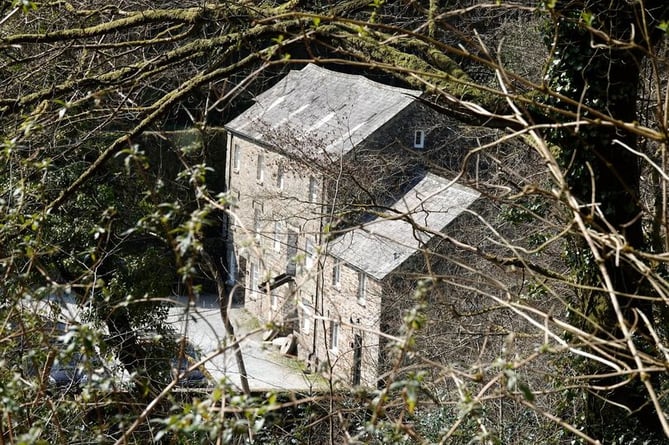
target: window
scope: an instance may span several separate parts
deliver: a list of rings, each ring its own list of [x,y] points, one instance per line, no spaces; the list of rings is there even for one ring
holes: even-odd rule
[[[258,266],[256,263],[252,262],[250,264],[250,273],[249,271],[250,279],[250,290],[251,292],[255,292],[259,291],[258,287],[259,283],[259,271]]]
[[[305,259],[305,265],[306,269],[311,269],[315,263],[316,257],[316,251],[314,243],[312,239],[307,238],[305,245],[306,258]]]
[[[286,274],[292,276],[296,276],[296,263],[295,258],[297,254],[298,240],[298,236],[297,231],[292,230],[288,230],[287,237],[287,251],[286,255],[287,259]]]
[[[330,349],[333,351],[337,351],[339,346],[339,336],[340,326],[338,322],[331,320],[330,323]]]
[[[232,158],[233,164],[233,169],[235,172],[239,172],[241,164],[241,152],[239,144],[234,143]]]
[[[234,188],[230,188],[229,193],[229,200],[228,204],[234,205],[235,204],[239,203],[241,195],[239,190],[237,190]]]
[[[312,322],[312,309],[307,300],[303,298],[302,305],[303,303],[302,318],[302,330],[304,334],[309,334],[311,330]]]
[[[277,179],[276,186],[279,190],[283,190],[284,188],[285,169],[283,163],[279,163],[277,170]]]
[[[318,185],[317,181],[314,177],[310,177],[309,182],[309,201],[313,203],[313,202],[317,202],[318,198]]]
[[[425,134],[424,130],[416,130],[414,136],[414,148],[424,148],[425,140]]]
[[[253,224],[254,236],[257,243],[260,243],[261,237],[261,209],[256,207],[254,210],[254,219]]]
[[[271,309],[274,313],[275,312],[278,310],[279,306],[279,297],[277,294],[273,293],[272,295],[271,293]]]
[[[333,266],[332,275],[332,285],[337,288],[341,287],[340,286],[340,285],[341,263],[337,260],[335,262]]]
[[[259,153],[257,159],[257,176],[256,178],[258,182],[262,183],[264,179],[264,173],[265,167],[264,163],[265,161],[264,157],[264,153]]]
[[[364,305],[366,302],[366,276],[363,272],[359,272],[358,275],[358,294],[357,292],[358,303]]]
[[[274,223],[274,238],[273,247],[274,251],[279,252],[280,252],[281,248],[281,223],[277,221],[277,222]]]

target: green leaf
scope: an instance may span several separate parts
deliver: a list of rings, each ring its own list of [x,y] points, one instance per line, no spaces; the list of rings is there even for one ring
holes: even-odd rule
[[[417,392],[415,386],[410,385],[405,388],[405,400],[409,413],[412,414],[414,413],[417,403]]]
[[[518,385],[518,389],[520,390],[523,395],[523,396],[527,401],[532,402],[535,400],[535,396],[526,383],[519,383]]]
[[[657,25],[657,28],[666,33],[668,33],[669,31],[669,22],[665,21],[661,21],[659,25]]]
[[[588,11],[583,11],[581,14],[581,20],[589,27],[591,27],[594,21],[595,16],[592,12]]]

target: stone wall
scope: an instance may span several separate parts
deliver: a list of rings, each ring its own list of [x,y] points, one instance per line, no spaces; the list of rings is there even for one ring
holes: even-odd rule
[[[369,276],[365,276],[365,296],[364,301],[358,299],[360,272],[343,263],[339,264],[339,285],[333,284],[333,268],[337,260],[328,256],[323,262],[323,316],[321,321],[322,329],[317,331],[316,346],[316,355],[325,369],[331,369],[333,378],[347,384],[354,383],[356,347],[359,348],[360,356],[360,375],[358,383],[369,387],[376,387],[379,352],[379,318],[381,311],[381,284]],[[332,332],[334,325],[338,325],[338,345],[334,349],[332,343]],[[356,346],[356,336],[360,337]]]
[[[246,277],[245,306],[262,321],[280,323],[293,321],[288,317],[294,317],[296,303],[301,304],[303,300],[310,301],[316,293],[315,265],[309,266],[308,244],[316,247],[320,242],[320,210],[322,203],[318,177],[301,171],[279,154],[234,135],[228,135],[229,194],[231,202],[230,210],[233,215],[232,233],[237,256],[245,259],[245,270],[238,271]],[[295,260],[296,266],[295,286],[283,285],[272,291],[262,291],[256,286],[286,272],[290,257]],[[288,232],[296,234],[295,255],[288,255]],[[263,170],[262,180],[258,179],[258,156],[262,156]],[[315,200],[310,194],[310,184],[314,179],[317,184]],[[282,188],[278,181],[281,169],[283,173]],[[240,157],[235,169],[235,149]],[[272,294],[276,295],[272,302]]]

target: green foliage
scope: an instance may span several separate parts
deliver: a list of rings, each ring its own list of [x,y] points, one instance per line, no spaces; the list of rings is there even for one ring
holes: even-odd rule
[[[37,4],[29,0],[13,0],[12,5],[12,7],[20,6],[24,14],[28,14],[31,11],[33,11],[37,9]]]
[[[541,2],[542,7],[547,9],[549,10],[554,10],[557,4],[557,0],[547,0]]]
[[[38,115],[25,120],[19,127],[20,134],[4,143],[2,155],[9,167],[0,172],[0,205],[4,207],[0,229],[2,258],[0,264],[4,279],[0,289],[3,299],[0,349],[5,361],[0,377],[1,407],[15,443],[61,443],[105,441],[122,424],[129,425],[137,414],[131,403],[115,399],[133,387],[120,376],[129,374],[137,381],[152,381],[154,385],[165,386],[172,378],[170,361],[176,347],[165,342],[155,345],[141,344],[144,364],[123,361],[127,358],[124,342],[117,337],[148,331],[170,333],[165,323],[167,308],[161,298],[171,295],[179,278],[177,264],[181,264],[181,280],[191,280],[194,273],[194,258],[201,250],[200,237],[206,225],[207,210],[191,213],[189,195],[176,181],[202,185],[206,169],[197,167],[177,177],[166,177],[152,167],[153,162],[136,145],[132,145],[71,195],[59,210],[45,210],[58,193],[85,173],[98,152],[110,138],[103,133],[91,144],[70,149],[66,157],[45,149],[45,156],[24,157],[28,138],[42,138]],[[80,322],[57,334],[50,332],[60,318],[60,312],[16,312],[27,304],[42,308],[58,309],[59,305],[51,301],[55,295],[68,295],[85,308]],[[65,392],[52,386],[50,372],[54,366],[69,367],[71,362],[84,375],[91,376],[82,388],[75,384]],[[126,327],[115,324],[117,331],[104,334],[111,320],[125,319]],[[165,207],[155,194],[159,190],[166,203],[172,197],[178,205]],[[31,400],[47,401],[35,404]]]
[[[549,208],[550,203],[541,197],[524,195],[522,198],[512,204],[503,205],[500,212],[500,217],[505,220],[515,224],[526,223],[535,221],[538,216],[542,217],[546,215]]]
[[[85,1],[41,3],[15,0],[2,4],[0,54],[0,421],[3,443],[343,443],[561,443],[601,439],[609,443],[639,443],[661,437],[645,421],[665,412],[666,281],[661,238],[652,251],[645,246],[642,223],[664,214],[662,146],[666,133],[661,95],[667,74],[657,46],[667,33],[667,7],[661,2],[538,2],[537,8],[513,3],[348,1],[344,2],[233,2],[142,5],[131,1],[118,8]],[[309,59],[369,75],[388,74],[383,80],[429,91],[422,104],[467,122],[510,131],[482,139],[462,131],[463,149],[489,159],[489,172],[461,170],[459,178],[476,184],[488,200],[506,199],[500,210],[478,234],[437,234],[438,252],[425,245],[423,266],[389,306],[394,325],[380,327],[390,348],[371,352],[389,359],[383,385],[368,392],[347,390],[332,379],[330,393],[243,395],[226,379],[204,392],[165,390],[175,381],[169,363],[179,349],[164,300],[176,291],[197,297],[206,252],[219,232],[215,221],[233,201],[222,179],[214,191],[212,177],[223,174],[224,155],[212,162],[210,152],[224,153],[225,141],[210,144],[205,134],[211,125],[223,123],[268,86],[287,65]],[[518,49],[506,54],[493,30],[521,17],[534,19],[544,13],[546,39],[552,52],[543,79],[526,79],[517,74],[526,65],[541,70],[521,45],[527,34],[517,36]],[[79,360],[82,372],[92,375],[102,366],[109,374],[62,392],[49,385],[50,370]],[[522,155],[498,146],[527,133],[534,135],[539,167],[522,166]],[[63,317],[55,300],[66,296],[85,313],[61,331],[54,328]],[[374,172],[355,170],[344,180],[373,195]],[[570,239],[562,258],[548,244],[555,232]],[[346,203],[357,215],[383,203],[360,199]],[[197,130],[172,138],[150,130],[196,126]],[[616,362],[621,372],[593,365],[592,357]],[[567,221],[554,221],[558,205],[571,210]],[[497,75],[497,83],[478,82],[477,71]],[[646,106],[648,124],[638,123],[637,103]],[[657,389],[659,409],[640,379]],[[632,415],[621,418],[616,407],[630,403]],[[353,318],[342,317],[342,330],[352,328]],[[534,194],[536,176],[545,190]],[[399,165],[404,160],[383,158],[384,163]],[[621,300],[620,310],[611,303],[614,293]],[[648,61],[653,75],[641,74]],[[646,170],[658,172],[652,184]],[[464,260],[463,251],[481,261]],[[574,437],[583,430],[594,438]],[[546,274],[546,264],[560,272]],[[596,404],[609,397],[615,404]],[[531,226],[532,234],[516,233]]]

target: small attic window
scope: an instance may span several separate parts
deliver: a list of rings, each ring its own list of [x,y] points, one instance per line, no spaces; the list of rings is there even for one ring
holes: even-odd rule
[[[413,143],[414,148],[424,148],[425,138],[425,131],[423,130],[416,130],[414,134],[414,145]]]

